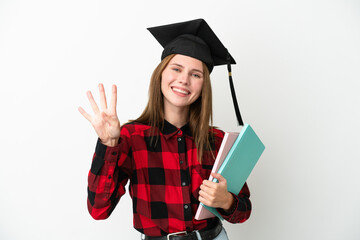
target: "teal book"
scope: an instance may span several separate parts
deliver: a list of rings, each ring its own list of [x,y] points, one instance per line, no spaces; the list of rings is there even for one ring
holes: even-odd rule
[[[228,191],[233,193],[236,195],[240,192],[246,181],[259,159],[265,149],[264,145],[252,128],[249,124],[245,124],[226,156],[218,171],[227,181]],[[222,216],[218,212],[215,208],[210,207],[200,204],[213,214],[223,220]],[[217,179],[213,179],[213,182],[217,182]],[[222,144],[226,144],[223,140]]]

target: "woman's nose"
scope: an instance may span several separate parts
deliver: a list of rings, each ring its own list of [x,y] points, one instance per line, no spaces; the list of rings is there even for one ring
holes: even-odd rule
[[[179,82],[183,84],[187,84],[185,85],[189,84],[190,78],[189,74],[184,71],[180,74],[179,78]]]

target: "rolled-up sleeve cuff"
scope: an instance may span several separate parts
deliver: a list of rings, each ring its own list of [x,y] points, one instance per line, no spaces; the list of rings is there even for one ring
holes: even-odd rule
[[[232,194],[234,199],[234,203],[233,203],[232,207],[229,212],[225,211],[224,210],[219,208],[218,211],[225,220],[229,221],[233,220],[233,216],[236,211],[237,207],[238,209],[238,205],[239,201],[238,198],[235,194],[231,193]]]
[[[103,144],[99,138],[97,142],[95,150],[95,155],[91,166],[91,170],[90,170],[93,174],[98,175],[105,162],[114,163],[117,161],[119,153],[119,146],[110,147]]]
[[[100,139],[98,139],[97,142],[95,152],[96,156],[97,156],[105,160],[106,161],[116,161],[119,154],[119,145],[113,147],[107,146],[102,143]]]

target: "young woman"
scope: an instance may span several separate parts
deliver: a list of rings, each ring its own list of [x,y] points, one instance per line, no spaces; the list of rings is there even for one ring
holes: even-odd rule
[[[251,207],[249,190],[246,183],[239,194],[235,195],[227,191],[227,181],[219,174],[211,174],[220,181],[216,183],[206,180],[209,176],[224,134],[221,130],[212,127],[212,105],[210,73],[214,65],[221,65],[214,55],[219,49],[219,41],[204,20],[200,19],[187,22],[168,25],[149,29],[164,47],[162,60],[152,74],[149,90],[149,101],[143,113],[139,118],[121,126],[116,113],[117,89],[113,84],[110,106],[108,107],[103,85],[99,83],[100,109],[92,96],[91,92],[86,93],[95,115],[89,115],[80,106],[79,111],[93,126],[99,137],[88,179],[88,210],[94,219],[104,219],[109,216],[125,192],[125,186],[130,179],[129,191],[133,202],[133,216],[134,228],[141,232],[143,239],[157,240],[164,239],[176,239],[180,240],[191,239],[228,239],[220,221],[216,217],[203,220],[195,220],[194,217],[200,202],[217,209],[224,219],[232,223],[238,223],[246,221],[250,217]],[[226,59],[230,59],[226,49],[220,43]]]

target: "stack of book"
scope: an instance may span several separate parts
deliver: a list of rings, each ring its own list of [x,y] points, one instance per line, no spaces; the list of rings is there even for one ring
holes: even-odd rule
[[[237,195],[239,193],[265,148],[264,145],[249,124],[245,124],[240,133],[226,132],[213,167],[212,172],[219,172],[227,181],[228,191]],[[201,203],[200,204],[195,216],[196,221],[216,216],[223,220],[222,216],[218,212],[215,208],[209,207]],[[209,181],[217,182],[217,179],[215,179],[210,175]]]

